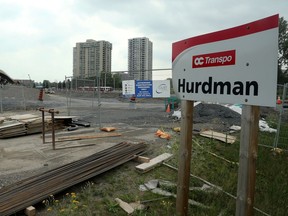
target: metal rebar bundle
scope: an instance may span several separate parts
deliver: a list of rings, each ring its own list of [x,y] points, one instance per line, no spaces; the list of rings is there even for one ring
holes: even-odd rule
[[[134,144],[125,142],[121,142],[112,147],[106,149],[87,157],[51,170],[39,175],[31,177],[7,186],[7,187],[0,189],[0,216],[6,216],[20,211],[31,205],[35,204],[47,198],[49,195],[58,193],[78,183],[82,182],[131,160],[145,151],[147,146],[145,143],[140,143]]]

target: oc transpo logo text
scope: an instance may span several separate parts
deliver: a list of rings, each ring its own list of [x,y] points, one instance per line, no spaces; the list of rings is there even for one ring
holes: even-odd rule
[[[227,51],[218,52],[212,53],[204,54],[192,56],[192,68],[212,67],[219,66],[235,65],[236,59],[236,50],[229,50]]]

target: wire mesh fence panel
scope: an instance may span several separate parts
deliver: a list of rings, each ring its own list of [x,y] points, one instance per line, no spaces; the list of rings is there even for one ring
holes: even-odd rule
[[[99,103],[98,96],[97,84],[96,80],[80,79],[73,79],[71,83],[71,88],[66,90],[67,113],[69,115],[77,115],[78,111],[81,110],[87,110],[87,114],[91,109],[97,109]],[[87,103],[80,102],[77,98],[81,98],[82,101],[83,99],[87,101]]]
[[[279,92],[283,94],[279,94],[282,96],[278,96],[277,101],[277,108],[279,111],[279,115],[277,127],[277,131],[274,142],[274,147],[277,148],[281,148],[287,150],[288,150],[288,83],[287,83],[281,86],[283,90]]]
[[[0,88],[0,102],[1,112],[9,111],[22,110],[33,109],[38,106],[41,105],[41,101],[39,101],[39,89],[29,88],[24,86],[10,85],[5,85]]]

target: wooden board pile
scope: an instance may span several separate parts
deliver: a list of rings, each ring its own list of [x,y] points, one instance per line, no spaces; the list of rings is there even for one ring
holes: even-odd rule
[[[16,115],[4,118],[5,117],[1,117],[0,122],[0,138],[7,138],[26,135],[38,133],[42,133],[42,117],[32,114],[24,114],[22,115]],[[71,123],[73,117],[69,116],[56,117],[55,115],[55,120],[54,126],[55,130],[57,130],[65,128],[70,121]],[[51,117],[47,116],[45,116],[45,131],[51,131],[52,125]]]
[[[30,134],[39,133],[42,131],[42,118],[36,115],[32,114],[25,114],[21,115],[17,115],[11,116],[9,118],[13,120],[16,120],[21,123],[25,125],[26,130],[26,134]]]
[[[6,138],[18,136],[25,135],[27,132],[27,128],[26,130],[25,124],[22,123],[18,121],[14,120],[11,120],[7,121],[3,121],[0,125],[0,138]]]

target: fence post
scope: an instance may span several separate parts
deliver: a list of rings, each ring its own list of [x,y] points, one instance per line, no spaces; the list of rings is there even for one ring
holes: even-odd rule
[[[24,88],[26,88],[23,84],[22,89],[23,103],[23,107],[25,111],[26,109],[26,101],[25,97]]]
[[[1,83],[0,88],[1,89],[0,96],[0,101],[1,109],[1,113],[3,113],[3,86]]]
[[[273,148],[277,148],[279,140],[280,133],[282,120],[282,116],[284,107],[282,106],[284,106],[284,102],[286,98],[286,88],[288,87],[287,83],[286,82],[283,86],[282,100],[282,104],[281,102],[279,112],[279,117],[277,126],[277,130],[274,141]],[[287,85],[287,87],[285,86]]]

